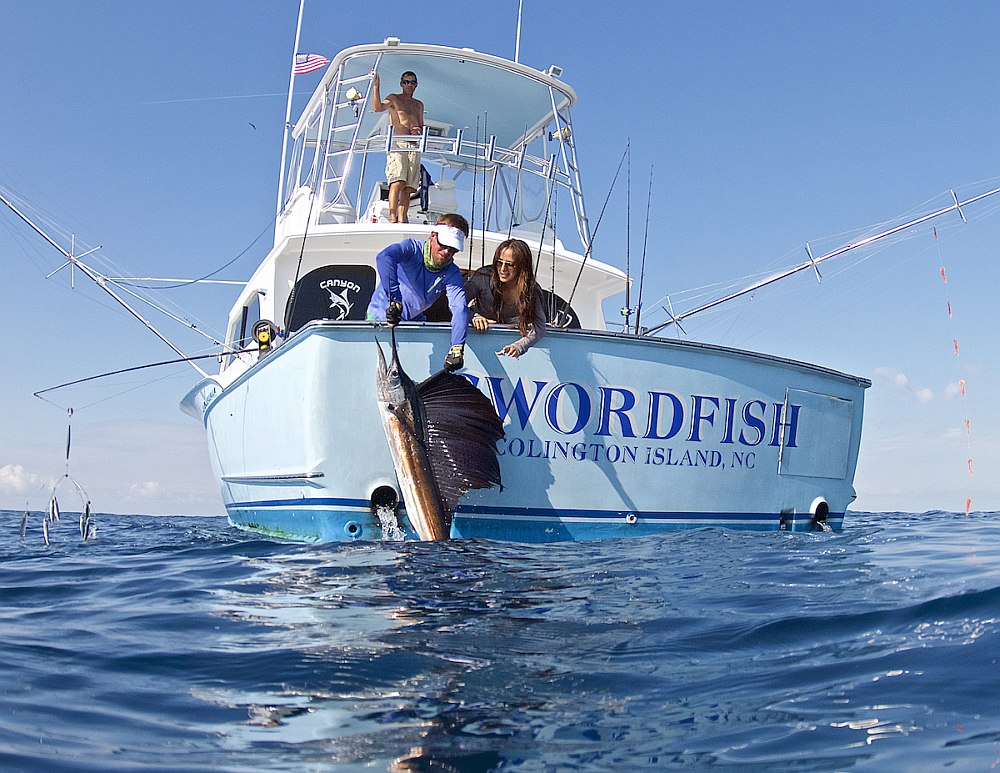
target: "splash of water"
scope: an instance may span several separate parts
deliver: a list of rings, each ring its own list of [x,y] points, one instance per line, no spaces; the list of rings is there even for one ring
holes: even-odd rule
[[[399,526],[394,507],[384,505],[380,505],[375,507],[375,514],[379,521],[382,531],[382,539],[390,541],[401,541],[406,537],[403,531]]]

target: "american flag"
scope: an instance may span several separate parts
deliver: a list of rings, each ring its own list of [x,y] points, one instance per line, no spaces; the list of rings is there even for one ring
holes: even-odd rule
[[[294,74],[299,75],[309,73],[322,68],[329,64],[330,60],[318,54],[296,54],[293,70]]]

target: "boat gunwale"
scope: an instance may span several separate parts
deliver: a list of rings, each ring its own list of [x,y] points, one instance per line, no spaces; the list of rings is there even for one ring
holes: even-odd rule
[[[711,343],[673,339],[624,332],[583,329],[570,330],[552,327],[546,329],[546,341],[553,335],[557,341],[565,336],[579,336],[602,339],[617,339],[647,347],[662,347],[703,351],[741,359],[752,360],[789,367],[833,378],[866,389],[871,387],[872,380],[816,364],[775,355]],[[284,350],[311,336],[331,330],[357,328],[363,328],[375,331],[383,325],[360,320],[354,321],[312,320],[301,328],[289,339],[274,349],[264,357],[260,357],[228,384],[224,385],[214,376],[201,380],[190,392],[195,393],[205,382],[210,381],[220,386],[221,390],[203,412],[203,421],[207,422],[208,414],[224,395],[252,376],[264,362],[281,355]],[[450,330],[450,322],[406,322],[406,328],[434,331]],[[500,326],[477,335],[501,334],[506,335],[509,331]]]

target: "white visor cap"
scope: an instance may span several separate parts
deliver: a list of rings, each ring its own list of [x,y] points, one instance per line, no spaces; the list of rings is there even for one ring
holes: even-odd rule
[[[437,235],[437,242],[442,245],[453,248],[460,252],[464,249],[465,234],[460,229],[446,225],[439,224],[434,226],[433,230]]]

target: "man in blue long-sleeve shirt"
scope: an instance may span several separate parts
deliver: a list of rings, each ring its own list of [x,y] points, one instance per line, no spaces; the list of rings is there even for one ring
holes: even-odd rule
[[[445,292],[452,317],[451,347],[445,360],[444,368],[451,372],[464,366],[464,351],[468,322],[468,309],[461,272],[454,262],[454,256],[464,248],[464,240],[470,231],[465,217],[453,212],[440,218],[426,241],[407,239],[387,247],[376,256],[376,264],[379,281],[367,310],[369,320],[383,322],[393,326],[403,320],[424,320],[424,312]]]

